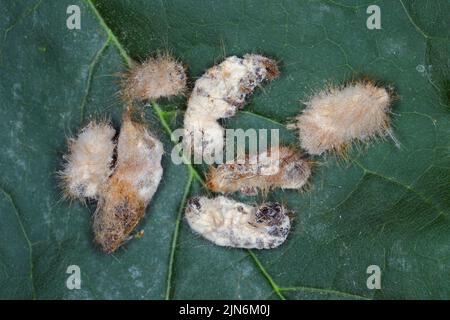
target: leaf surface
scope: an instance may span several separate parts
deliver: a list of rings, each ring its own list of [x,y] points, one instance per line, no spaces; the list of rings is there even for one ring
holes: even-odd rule
[[[368,30],[366,26],[368,2],[364,1],[127,1],[123,0],[79,1],[34,1],[6,2],[0,9],[0,102],[0,132],[3,137],[0,152],[0,298],[77,299],[192,299],[444,299],[450,297],[450,72],[450,30],[448,1],[376,1],[381,10],[382,30]],[[268,199],[281,201],[296,212],[294,227],[286,243],[278,249],[260,252],[218,247],[193,234],[183,218],[183,207],[188,196],[205,193],[201,181],[204,168],[172,164],[170,155],[173,145],[168,134],[181,125],[187,99],[177,98],[146,109],[150,128],[164,143],[166,153],[163,159],[164,178],[138,229],[146,231],[142,238],[134,239],[112,255],[103,254],[93,243],[90,218],[95,206],[63,201],[56,175],[67,147],[66,140],[92,118],[110,117],[118,127],[123,106],[117,96],[118,74],[126,70],[132,60],[143,60],[158,49],[169,49],[187,65],[192,83],[208,68],[228,55],[256,52],[275,57],[281,63],[282,77],[255,91],[246,108],[223,124],[229,128],[279,128],[283,144],[295,144],[296,135],[284,127],[304,106],[300,103],[329,83],[339,84],[366,75],[394,87],[399,98],[393,106],[392,119],[395,136],[402,146],[398,149],[392,140],[378,141],[351,151],[346,162],[331,156],[318,158],[311,184],[306,192],[276,191],[269,194]],[[369,290],[366,284],[369,265],[378,265],[382,271],[382,290]],[[81,7],[81,30],[68,30],[66,8],[73,3]],[[81,270],[81,290],[70,290],[66,288],[67,268],[77,264]],[[248,198],[249,203],[262,199]]]

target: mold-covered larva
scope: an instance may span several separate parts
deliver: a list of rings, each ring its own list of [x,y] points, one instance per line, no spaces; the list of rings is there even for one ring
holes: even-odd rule
[[[223,164],[216,167],[211,167],[208,176],[207,186],[212,192],[229,193],[239,191],[244,194],[249,195],[253,195],[257,193],[258,189],[266,192],[273,188],[294,189],[299,189],[303,187],[311,174],[311,166],[309,162],[301,157],[298,151],[290,147],[275,147],[259,154],[247,155],[245,163],[241,164],[237,163]]]
[[[184,142],[186,148],[193,151],[194,155],[212,154],[216,150],[221,150],[223,146],[223,129],[216,121],[221,118],[227,118],[233,116],[239,108],[244,106],[246,97],[260,84],[265,80],[272,80],[279,75],[278,65],[274,60],[255,54],[247,54],[242,58],[232,56],[227,58],[221,63],[207,70],[203,76],[196,81],[193,91],[188,101],[188,105],[184,120],[185,133]]]
[[[96,240],[106,252],[114,252],[127,238],[144,214],[147,206],[156,191],[162,176],[163,170],[161,164],[161,160],[163,153],[163,147],[161,142],[150,134],[145,125],[132,119],[131,111],[127,111],[124,115],[117,147],[117,161],[114,172],[105,185],[101,193],[97,209],[94,215],[94,231]]]
[[[319,155],[327,151],[343,151],[353,140],[365,141],[378,136],[392,135],[390,127],[389,109],[392,102],[392,96],[386,88],[377,86],[372,81],[362,81],[349,84],[344,87],[332,87],[321,92],[312,97],[306,104],[305,110],[296,118],[296,122],[289,127],[298,129],[300,142],[300,146],[312,155]]]
[[[136,66],[124,75],[121,85],[121,94],[127,102],[157,99],[161,97],[167,97],[182,94],[184,93],[187,79],[185,69],[181,63],[168,54],[160,54],[155,57],[150,58],[145,62]]]
[[[85,198],[97,199],[101,186],[105,183],[112,172],[111,166],[113,159],[113,154],[115,146],[113,139],[115,135],[115,131],[109,123],[92,121],[85,127],[81,131],[76,138],[69,139],[69,153],[64,158],[65,160],[64,169],[59,173],[62,179],[64,193],[68,198],[77,199],[84,201]]]
[[[109,124],[92,122],[80,132],[77,138],[70,140],[69,154],[65,156],[66,163],[61,175],[65,192],[68,196],[81,199],[88,198],[98,200],[93,226],[96,240],[107,253],[115,251],[128,237],[144,214],[146,208],[157,188],[161,179],[163,171],[161,164],[163,149],[161,142],[150,134],[145,125],[132,119],[132,112],[129,108],[124,114],[122,126],[117,145],[114,139],[115,131]],[[113,164],[114,149],[117,149],[115,165]]]
[[[196,232],[208,240],[220,246],[226,246],[239,248],[258,249],[268,249],[275,248],[282,244],[286,239],[289,233],[291,224],[288,211],[283,206],[278,203],[267,202],[258,206],[253,206],[238,202],[220,195],[219,197],[210,199],[206,197],[197,197],[191,198],[188,202],[185,213],[188,222],[192,230]]]

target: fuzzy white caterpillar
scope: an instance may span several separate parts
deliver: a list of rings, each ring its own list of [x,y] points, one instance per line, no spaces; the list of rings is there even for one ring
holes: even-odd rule
[[[92,121],[86,127],[82,129],[77,138],[71,138],[69,141],[69,154],[64,156],[65,163],[64,168],[60,173],[64,186],[64,192],[69,198],[83,200],[86,198],[98,199],[100,188],[105,183],[112,172],[111,166],[115,145],[113,141],[115,131],[109,123],[101,122],[99,123]]]
[[[310,163],[306,160],[301,158],[299,153],[293,148],[287,147],[273,148],[258,154],[247,155],[244,163],[222,164],[216,167],[211,167],[209,171],[207,185],[210,190],[215,192],[228,193],[239,191],[244,194],[253,195],[257,193],[259,189],[266,192],[273,188],[294,189],[299,189],[303,187],[311,174],[311,170]]]
[[[318,155],[331,150],[342,152],[352,141],[356,140],[365,142],[375,137],[390,134],[390,120],[388,114],[392,99],[391,95],[386,88],[376,86],[372,81],[363,81],[350,84],[342,88],[333,87],[323,91],[314,96],[307,102],[305,110],[296,118],[296,123],[290,126],[298,129],[300,142],[300,146],[310,154]]]
[[[267,203],[257,206],[252,206],[221,196],[220,196],[212,199],[204,197],[195,197],[190,199],[187,205],[185,214],[188,222],[193,231],[198,233],[208,240],[220,246],[225,246],[241,248],[269,249],[278,247],[285,241],[289,233],[291,224],[288,213],[284,207],[277,203]]]
[[[243,107],[246,98],[254,89],[258,85],[265,80],[270,80],[280,75],[276,62],[260,55],[252,54],[247,54],[242,58],[232,56],[227,58],[221,63],[209,69],[196,83],[188,102],[188,106],[184,120],[185,135],[183,141],[186,149],[193,151],[194,155],[200,156],[207,155],[214,155],[214,153],[223,149],[224,130],[217,121],[218,119],[232,117],[238,109]]]

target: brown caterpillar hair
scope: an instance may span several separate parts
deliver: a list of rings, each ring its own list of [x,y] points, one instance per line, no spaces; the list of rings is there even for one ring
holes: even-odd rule
[[[207,186],[212,192],[229,193],[239,191],[244,194],[251,195],[257,193],[258,189],[266,192],[274,188],[299,189],[303,187],[311,174],[311,163],[307,160],[302,158],[298,151],[291,147],[281,147],[277,148],[272,148],[267,151],[254,155],[247,155],[244,163],[222,164],[216,167],[211,167],[207,176]]]
[[[159,53],[154,57],[150,58],[141,64],[136,64],[131,70],[124,74],[121,83],[121,95],[128,104],[134,101],[153,100],[163,97],[173,96],[185,93],[187,79],[185,69],[183,65],[168,53],[163,54]]]

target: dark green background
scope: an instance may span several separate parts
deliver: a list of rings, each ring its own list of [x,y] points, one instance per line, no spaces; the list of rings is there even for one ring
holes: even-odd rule
[[[450,105],[450,44],[449,1],[192,1],[95,1],[44,0],[40,1],[3,1],[0,7],[0,211],[0,298],[77,299],[135,298],[140,299],[186,298],[281,299],[357,299],[450,298]],[[256,92],[243,112],[224,123],[227,127],[282,128],[282,143],[295,143],[295,134],[283,128],[303,107],[301,102],[328,83],[337,83],[367,75],[394,87],[400,98],[394,103],[392,115],[394,133],[402,145],[399,150],[390,139],[351,151],[348,162],[338,161],[332,156],[319,158],[308,192],[276,191],[268,195],[296,211],[294,227],[287,242],[278,249],[261,252],[217,247],[193,234],[182,217],[185,197],[204,192],[198,178],[204,169],[173,165],[170,160],[171,143],[168,132],[181,124],[185,102],[183,98],[171,99],[145,111],[153,131],[165,144],[163,180],[139,228],[145,230],[145,236],[129,243],[112,255],[103,254],[93,243],[91,216],[94,206],[63,201],[56,175],[67,147],[66,139],[92,118],[110,116],[117,126],[123,106],[117,96],[118,74],[126,69],[130,59],[144,59],[157,49],[169,49],[187,65],[192,83],[208,68],[228,55],[255,52],[275,57],[281,64],[282,76]],[[381,7],[382,30],[366,29],[367,5],[375,3]],[[81,290],[68,290],[65,285],[67,267],[73,263],[81,267]],[[368,290],[366,268],[374,263],[382,269],[382,290]],[[68,30],[66,9],[72,3],[81,7],[81,30]]]

